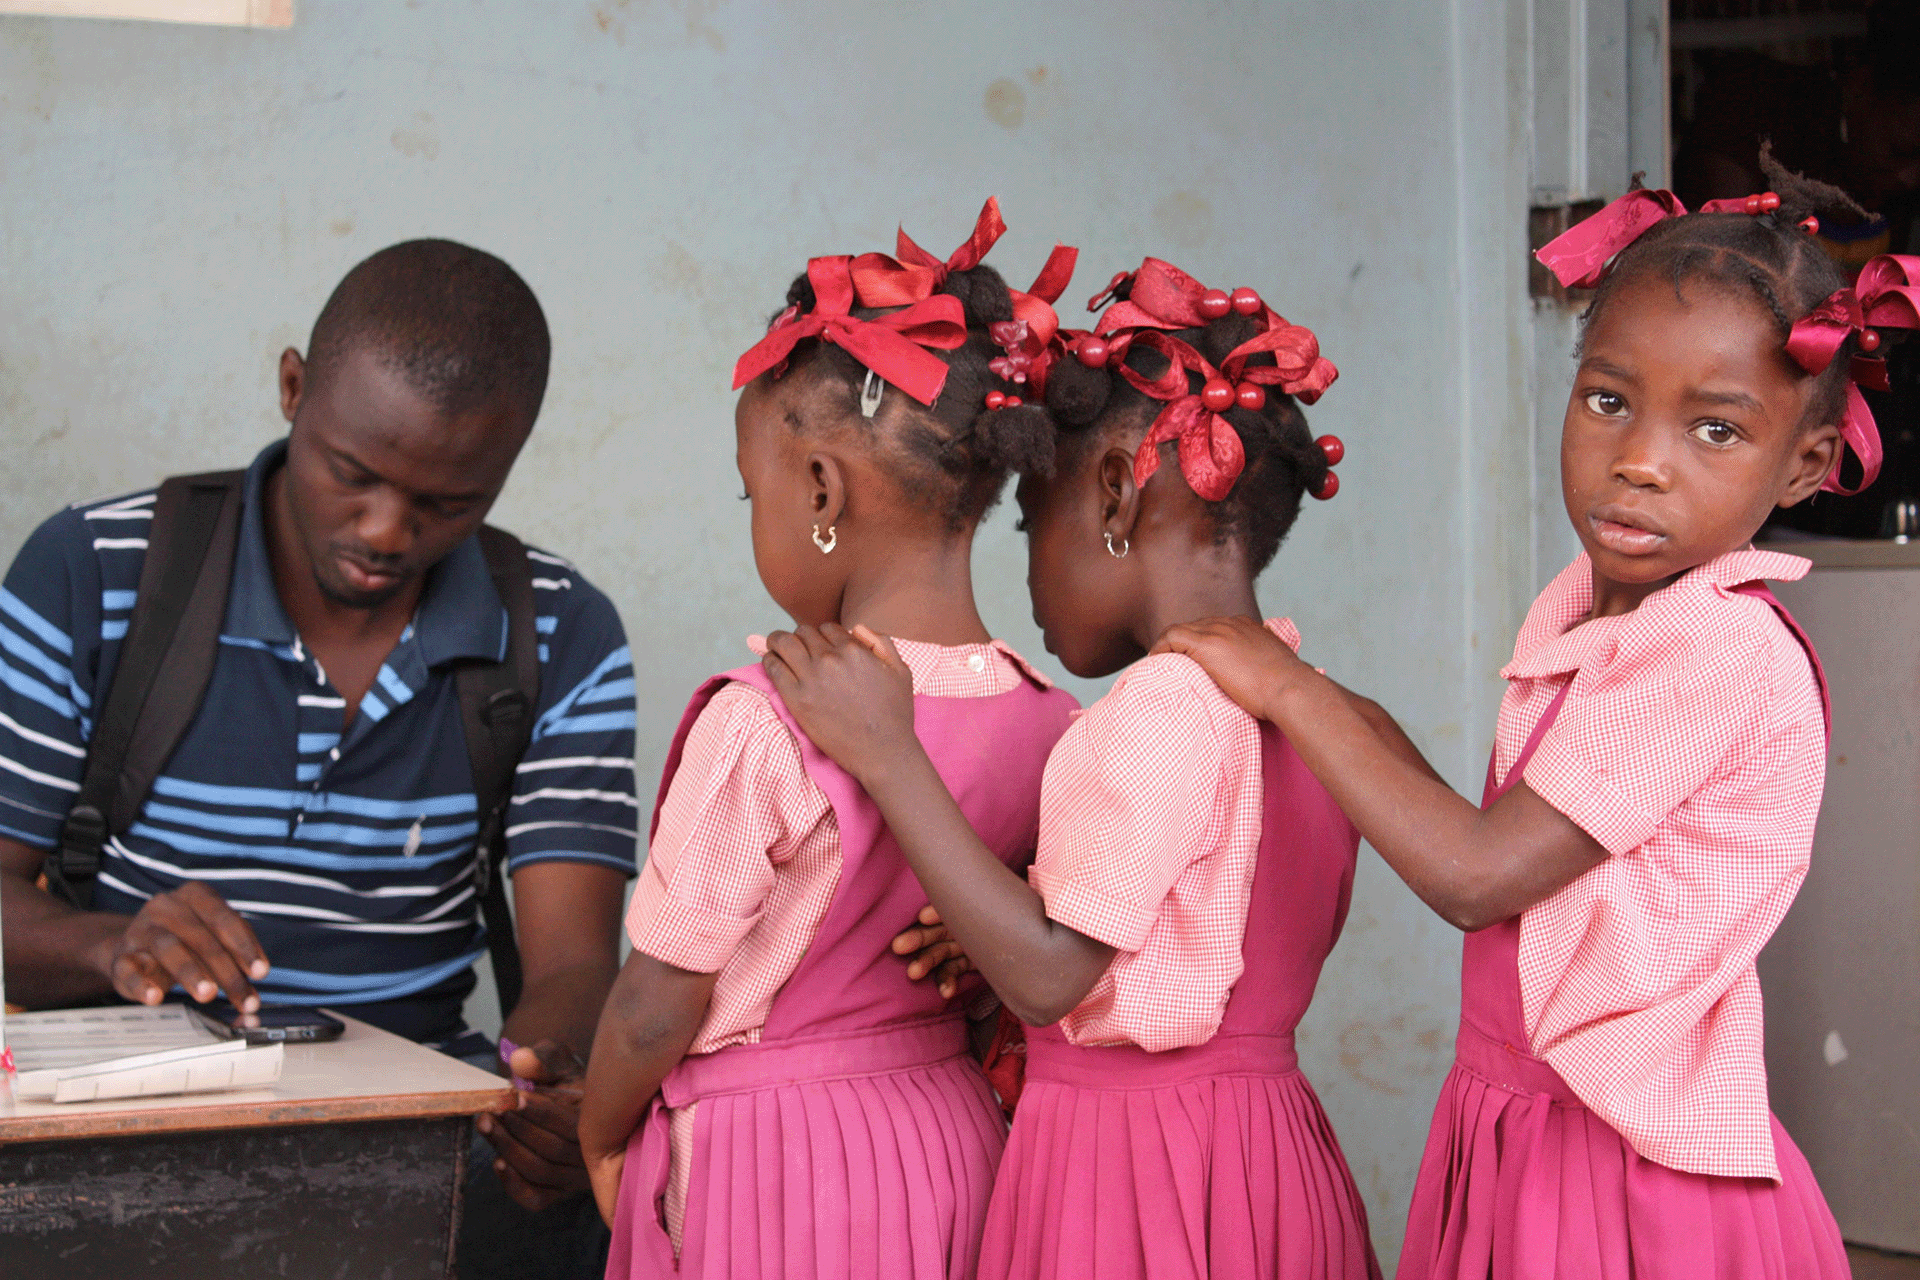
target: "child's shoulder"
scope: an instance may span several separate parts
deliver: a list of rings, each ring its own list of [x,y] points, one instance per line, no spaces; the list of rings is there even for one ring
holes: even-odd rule
[[[1140,722],[1148,729],[1174,718],[1200,718],[1226,728],[1251,719],[1233,702],[1192,658],[1180,653],[1162,653],[1143,658],[1122,672],[1112,689],[1096,702],[1088,714]]]

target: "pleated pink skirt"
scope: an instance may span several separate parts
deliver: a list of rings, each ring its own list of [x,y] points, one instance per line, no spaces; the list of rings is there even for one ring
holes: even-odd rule
[[[666,1113],[660,1107],[629,1143],[607,1275],[612,1280],[675,1275],[708,1278],[784,1277],[793,1280],[972,1280],[980,1235],[1005,1136],[1001,1110],[972,1058],[955,1056],[930,1064],[764,1086],[699,1095],[679,1256],[677,1261],[662,1218],[660,1199],[666,1176]]]
[[[1802,1280],[1845,1280],[1851,1273],[1837,1226],[1804,1158],[1776,1118],[1771,1128],[1782,1182],[1678,1172],[1640,1157],[1620,1134],[1584,1107],[1546,1065],[1527,1057],[1546,1074],[1536,1081],[1517,1082],[1495,1061],[1491,1071],[1475,1070],[1471,1028],[1462,1031],[1462,1054],[1445,1083],[1416,1183],[1397,1280]]]
[[[1369,1240],[1365,1210],[1331,1128],[1308,1081],[1295,1069],[1278,1073],[1202,1074],[1188,1080],[1127,1086],[1127,1068],[1157,1059],[1171,1066],[1184,1051],[1152,1055],[1130,1048],[1076,1050],[1076,1067],[1064,1070],[1042,1041],[1032,1040],[1026,1081],[994,1192],[982,1248],[980,1278],[1097,1277],[1101,1280],[1267,1280],[1363,1280],[1380,1275]],[[1112,1055],[1115,1070],[1100,1070],[1100,1055]]]

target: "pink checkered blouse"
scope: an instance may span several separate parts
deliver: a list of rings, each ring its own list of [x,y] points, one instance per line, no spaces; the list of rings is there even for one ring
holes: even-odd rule
[[[1060,1024],[1068,1041],[1082,1045],[1135,1044],[1153,1052],[1203,1043],[1215,1035],[1242,964],[1241,949],[1262,825],[1263,782],[1258,723],[1229,699],[1196,663],[1183,655],[1158,655],[1138,662],[1069,728],[1049,758],[1043,784],[1038,852],[1029,880],[1045,901],[1047,916],[1117,949],[1116,957],[1087,996]],[[1266,626],[1297,650],[1300,637],[1290,620],[1273,619]]]
[[[1539,596],[1519,634],[1498,719],[1494,765],[1503,775],[1555,693],[1571,678],[1568,699],[1524,773],[1525,784],[1595,838],[1613,856],[1522,915],[1519,962],[1524,1011],[1533,1050],[1645,1158],[1686,1172],[1779,1179],[1769,1128],[1760,989],[1753,960],[1783,918],[1805,874],[1824,783],[1826,746],[1821,697],[1806,652],[1765,601],[1728,590],[1753,579],[1798,580],[1810,566],[1800,557],[1749,549],[1720,556],[1653,594],[1632,613],[1582,622],[1592,602],[1591,564],[1584,553]]]

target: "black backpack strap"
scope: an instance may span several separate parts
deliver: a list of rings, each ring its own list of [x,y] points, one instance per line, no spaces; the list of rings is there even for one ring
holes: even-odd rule
[[[91,736],[81,786],[63,826],[60,843],[45,859],[44,869],[51,891],[75,907],[89,910],[105,841],[131,826],[153,785],[197,712],[212,676],[237,546],[246,472],[238,470],[169,478],[159,488],[130,627]]]
[[[507,849],[505,833],[516,771],[530,742],[539,690],[539,671],[532,576],[525,548],[515,536],[487,525],[478,533],[488,569],[508,616],[508,645],[503,662],[471,662],[458,668],[455,679],[474,783],[479,826],[474,873],[503,1019],[518,1002],[523,982],[503,867]]]

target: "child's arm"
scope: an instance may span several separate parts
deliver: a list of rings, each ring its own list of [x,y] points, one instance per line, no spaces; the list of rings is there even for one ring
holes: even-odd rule
[[[914,734],[911,675],[890,642],[861,628],[858,636],[830,623],[823,629],[769,635],[765,666],[788,709],[817,747],[861,782],[882,813],[931,902],[984,977],[1014,1014],[1030,1025],[1050,1025],[1079,1004],[1111,962],[1115,949],[1050,919],[1038,894],[994,855],[974,832]]]
[[[668,1073],[682,1060],[702,1022],[718,973],[696,973],[673,967],[637,951],[631,953],[613,986],[600,1017],[587,1072],[578,1130],[580,1147],[600,1213],[609,1226],[613,1224],[626,1145]]]
[[[1470,932],[1516,916],[1605,859],[1607,853],[1595,839],[1521,783],[1484,812],[1446,785],[1383,712],[1376,718],[1364,710],[1372,704],[1356,698],[1300,660],[1286,644],[1250,619],[1221,619],[1172,627],[1154,648],[1191,656],[1243,709],[1278,726],[1362,834],[1420,898],[1456,927]]]

